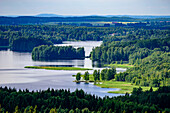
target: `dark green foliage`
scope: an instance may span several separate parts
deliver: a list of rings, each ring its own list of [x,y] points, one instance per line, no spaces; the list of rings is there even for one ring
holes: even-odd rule
[[[129,82],[135,83],[136,85],[149,86],[159,87],[161,83],[163,85],[168,85],[167,81],[170,77],[170,56],[170,52],[165,53],[163,52],[154,52],[153,54],[141,60],[137,66],[131,69],[127,70],[125,80]]]
[[[170,76],[168,76],[170,72],[170,59],[169,55],[170,49],[170,37],[167,38],[160,39],[156,39],[138,40],[127,42],[112,42],[107,45],[104,45],[104,44],[100,47],[94,48],[91,54],[91,56],[92,60],[96,60],[102,62],[106,62],[108,63],[117,61],[121,62],[125,61],[129,61],[129,63],[135,65],[134,68],[128,69],[126,72],[117,74],[116,73],[115,80],[120,81],[126,81],[136,85],[147,86],[159,87],[161,85],[165,86],[169,84],[169,80]],[[107,80],[107,78],[103,76],[103,71],[100,77]],[[111,72],[107,71],[106,75],[110,73]]]
[[[84,80],[88,81],[89,79],[89,72],[87,70],[84,75]]]
[[[94,80],[94,81],[98,80],[98,74],[97,70],[94,70],[93,74]]]
[[[39,39],[44,39],[50,41],[55,44],[60,43],[62,43],[62,41],[73,40],[80,40],[84,41],[93,40],[104,40],[105,43],[102,45],[107,45],[112,41],[128,41],[132,40],[141,39],[140,40],[157,38],[162,37],[160,38],[165,38],[170,36],[170,34],[168,30],[151,30],[132,28],[124,28],[114,27],[116,28],[110,27],[81,27],[71,26],[61,25],[63,26],[55,25],[12,25],[8,26],[2,25],[0,27],[0,46],[8,46],[10,45],[12,49],[13,47],[11,46],[14,39],[25,38],[29,40],[30,38]],[[97,59],[101,57],[100,56],[101,52],[104,53],[103,54],[102,58],[107,60],[107,53],[102,51],[100,51],[99,50],[99,55],[97,55]],[[111,36],[112,33],[116,33],[119,35],[117,36]],[[109,44],[109,46],[111,45],[113,44]],[[124,44],[125,45],[128,43]],[[19,48],[22,49],[24,48]]]
[[[22,90],[16,91],[16,89],[6,88],[8,87],[2,88],[1,86],[0,91],[0,110],[1,112],[5,112],[7,111],[12,113],[13,112],[31,112],[29,113],[35,112],[39,113],[37,112],[63,113],[67,113],[71,112],[78,113],[87,113],[98,112],[105,113],[103,112],[109,113],[113,112],[117,113],[128,112],[128,113],[137,112],[141,113],[144,112],[150,112],[157,113],[158,111],[162,112],[164,111],[168,112],[170,107],[169,103],[170,99],[170,87],[161,87],[156,91],[147,91],[143,92],[141,88],[135,88],[132,93],[131,95],[127,94],[124,96],[113,97],[111,98],[107,97],[101,98],[93,95],[87,94],[82,90],[77,90],[73,92],[71,92],[68,90],[64,90],[62,89],[58,90],[50,89],[42,91],[34,91],[30,92],[27,90]]]
[[[100,76],[101,74],[101,80],[106,80],[105,74],[106,74],[108,69],[104,69],[102,70]]]
[[[142,59],[150,55],[155,51],[164,51],[169,52],[170,50],[170,36],[169,38],[159,39],[154,39],[142,40],[126,42],[114,42],[110,43],[106,42],[100,47],[96,47],[91,53],[91,59],[94,61],[98,61],[108,63],[110,63],[114,61],[129,61],[129,63],[134,64],[138,62],[136,60]]]
[[[81,78],[81,73],[80,72],[76,74],[76,79],[78,82]]]
[[[100,74],[101,81],[102,80],[110,80],[115,78],[116,70],[115,68],[110,68],[112,69],[103,69]]]
[[[100,80],[100,70],[98,70],[97,73],[97,80]]]
[[[9,39],[5,38],[7,39],[3,38],[0,38],[0,46],[9,46]]]
[[[123,72],[121,72],[115,75],[115,80],[118,81],[125,81],[125,77],[129,74],[126,72],[121,73]]]
[[[129,21],[127,22],[132,21],[141,21],[141,19],[136,19],[128,17],[110,17],[96,16],[92,16],[76,17],[41,17],[25,16],[21,16],[19,17],[0,17],[0,24],[3,25],[20,25],[25,24],[23,25],[28,24],[41,24],[51,22],[96,22],[103,21],[101,22],[105,21],[107,22],[110,21]],[[170,20],[168,19],[162,19],[165,20]],[[161,21],[160,19],[159,21]]]
[[[32,52],[32,59],[35,60],[49,60],[64,59],[84,59],[85,57],[85,52],[83,46],[82,48],[78,48],[76,49],[71,46],[54,46],[40,45],[42,46],[35,47]]]
[[[116,70],[115,68],[110,68],[112,69],[107,69],[107,71],[105,75],[105,80],[110,80],[115,78]]]
[[[14,39],[11,44],[11,50],[16,51],[27,52],[31,52],[32,51],[34,47],[36,47],[40,45],[50,45],[54,44],[50,41],[42,39],[36,38],[16,38],[18,39]]]
[[[32,51],[33,47],[35,47],[41,45],[48,45],[49,43],[49,41],[53,43],[54,44],[62,43],[62,41],[73,40],[102,40],[103,36],[110,34],[112,31],[113,33],[113,29],[109,28],[82,27],[66,26],[48,25],[20,25],[16,26],[14,25],[6,26],[2,26],[1,24],[0,29],[0,46],[10,46],[12,50],[21,51]]]

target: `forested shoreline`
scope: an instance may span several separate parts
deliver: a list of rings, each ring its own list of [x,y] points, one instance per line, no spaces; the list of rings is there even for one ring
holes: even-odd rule
[[[78,40],[85,41],[102,41],[106,42],[119,41],[126,41],[141,40],[157,38],[165,38],[169,36],[169,31],[167,30],[152,29],[134,28],[113,27],[90,27],[63,25],[8,25],[10,26],[4,25],[0,25],[0,46],[8,46],[12,49],[10,50],[19,51],[27,51],[31,52],[31,48],[34,47],[41,45],[44,45],[48,43],[55,44],[59,44],[63,42],[61,41],[80,41]],[[43,43],[38,43],[40,44],[36,46],[37,40],[42,40]],[[25,45],[26,44],[20,45],[20,44],[24,43],[25,39],[29,43]],[[19,49],[14,49],[12,48],[17,48]],[[29,49],[28,45],[29,46],[31,47]]]
[[[170,112],[169,100],[170,94],[170,54],[170,30],[166,29],[162,30],[158,29],[130,28],[120,27],[85,27],[65,25],[8,25],[10,26],[2,25],[0,27],[0,46],[5,46],[10,47],[10,50],[22,52],[32,52],[32,59],[41,61],[46,60],[46,61],[62,59],[85,59],[85,52],[83,47],[75,49],[73,46],[54,46],[54,44],[62,43],[64,41],[103,41],[102,45],[93,49],[90,55],[90,57],[93,62],[97,62],[105,64],[121,64],[126,63],[134,66],[122,73],[117,73],[115,68],[99,70],[94,70],[92,77],[86,71],[82,78],[87,82],[91,79],[95,82],[107,83],[123,81],[136,86],[146,86],[152,88],[148,91],[144,91],[140,88],[132,90],[131,95],[127,94],[124,96],[113,97],[111,98],[107,97],[101,98],[97,96],[88,94],[81,90],[76,90],[74,93],[67,90],[60,89],[60,90],[49,89],[44,91],[34,91],[30,92],[26,89],[25,91],[8,88],[0,88],[0,112],[18,112],[16,113],[25,112],[53,112],[74,113],[72,112],[81,113],[89,113],[93,112],[109,113],[115,112],[115,113],[147,112],[151,112],[155,113],[160,112]],[[76,80],[80,82],[81,76],[80,71],[76,76]],[[159,87],[158,91],[153,91],[152,87]],[[105,87],[109,87],[111,86],[106,84]]]
[[[85,57],[85,52],[83,47],[78,48],[76,49],[71,46],[56,46],[40,45],[42,46],[35,47],[32,52],[32,59],[35,60],[51,60],[66,59],[84,59]]]
[[[167,87],[163,86],[165,87],[160,87],[157,91],[153,91],[151,87],[150,90],[146,91],[142,91],[142,88],[134,88],[134,89],[131,95],[127,94],[125,96],[111,97],[113,98],[107,97],[101,98],[97,96],[85,93],[83,90],[77,90],[73,92],[71,92],[68,90],[58,89],[60,90],[49,89],[45,90],[33,91],[30,92],[28,89],[24,90],[20,90],[19,88],[18,92],[15,88],[11,88],[3,87],[5,88],[0,87],[0,111],[3,112],[15,112],[19,113],[26,112],[40,112],[61,113],[74,113],[72,112],[81,113],[92,113],[96,112],[105,113],[110,113],[114,112],[117,113],[128,112],[126,113],[135,112],[150,112],[154,113],[163,112],[170,112],[170,106],[169,104],[170,98],[166,98],[170,96],[170,87]]]
[[[169,72],[170,66],[170,59],[169,55],[170,49],[170,39],[168,36],[167,38],[163,38],[159,39],[160,38],[154,39],[138,40],[126,42],[117,42],[113,41],[109,43],[108,42],[104,42],[104,44],[100,47],[95,48],[91,53],[91,58],[93,61],[97,61],[114,64],[118,62],[122,63],[125,61],[135,66],[132,68],[127,70],[126,72],[115,75],[115,80],[119,81],[123,81],[130,82],[135,85],[146,86],[151,86],[156,87],[169,85],[170,71]]]

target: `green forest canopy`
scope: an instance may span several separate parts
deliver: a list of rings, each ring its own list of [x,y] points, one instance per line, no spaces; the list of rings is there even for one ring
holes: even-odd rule
[[[0,111],[3,112],[19,112],[17,113],[24,112],[40,112],[61,113],[69,113],[75,111],[73,112],[80,113],[90,113],[94,112],[109,113],[115,112],[116,113],[120,113],[125,112],[129,113],[136,112],[149,112],[156,113],[160,111],[161,112],[170,112],[170,107],[169,103],[170,99],[170,87],[167,87],[163,86],[165,87],[160,87],[157,91],[153,91],[152,88],[148,91],[143,92],[141,88],[134,88],[132,93],[131,95],[127,94],[124,95],[126,96],[110,97],[106,97],[102,98],[97,96],[85,93],[83,90],[77,90],[73,92],[71,92],[68,90],[64,90],[62,89],[58,90],[50,89],[30,92],[28,89],[22,91],[22,90],[17,91],[15,88],[11,89],[6,87],[2,88],[1,86],[0,91]]]
[[[74,47],[70,46],[56,46],[40,45],[42,46],[35,47],[32,52],[32,59],[35,60],[50,60],[65,59],[83,59],[85,58],[85,54],[84,47],[82,47],[75,49]]]

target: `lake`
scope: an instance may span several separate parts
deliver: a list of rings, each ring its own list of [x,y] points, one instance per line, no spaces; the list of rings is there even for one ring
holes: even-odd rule
[[[14,87],[18,89],[26,89],[26,88],[30,90],[46,90],[47,88],[62,89],[69,89],[70,91],[74,91],[77,89],[82,89],[86,92],[92,94],[94,94],[101,97],[108,96],[113,96],[124,95],[122,94],[114,94],[106,93],[109,91],[118,90],[120,89],[112,88],[101,88],[96,86],[92,83],[88,84],[84,84],[84,83],[77,84],[74,82],[72,82],[76,79],[71,75],[78,73],[76,72],[81,72],[83,75],[85,71],[64,71],[58,70],[28,69],[23,68],[26,66],[66,66],[81,67],[97,69],[102,69],[104,68],[93,67],[92,65],[92,61],[88,58],[87,58],[83,60],[64,60],[44,61],[33,61],[31,57],[31,53],[14,52],[9,50],[2,50],[4,51],[0,51],[0,86],[3,86]],[[85,49],[85,54],[87,57],[90,53],[93,47],[100,46],[102,42],[100,41],[82,41],[76,42],[70,41],[66,41],[61,44],[55,45],[58,46],[66,46],[70,45],[76,48],[79,47],[84,47]],[[127,69],[117,68],[117,72],[122,72],[126,70]],[[89,72],[90,74],[94,71],[90,70]]]

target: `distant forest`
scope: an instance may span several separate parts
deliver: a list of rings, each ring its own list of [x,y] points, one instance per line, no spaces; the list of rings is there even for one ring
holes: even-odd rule
[[[170,21],[170,18],[164,18],[144,19],[138,18],[122,17],[112,17],[96,16],[91,16],[75,17],[38,17],[28,16],[12,17],[5,17],[1,16],[0,19],[0,25],[15,25],[32,24],[41,24],[51,22],[103,22],[101,21],[108,22],[112,22],[116,21],[121,22],[141,22],[158,21]]]
[[[162,38],[170,36],[169,30],[161,30],[157,29],[151,30],[153,29],[134,28],[113,27],[86,27],[63,25],[62,26],[58,25],[13,25],[7,26],[1,25],[0,28],[0,46],[8,46],[14,51],[18,51],[31,52],[34,47],[41,45],[49,45],[61,43],[64,41],[72,40],[77,41],[79,40],[84,41],[92,40],[96,41],[103,40],[104,42],[119,41],[125,41],[136,40],[141,39],[141,40],[153,38],[157,38],[162,37]],[[24,42],[26,41],[27,43]]]

